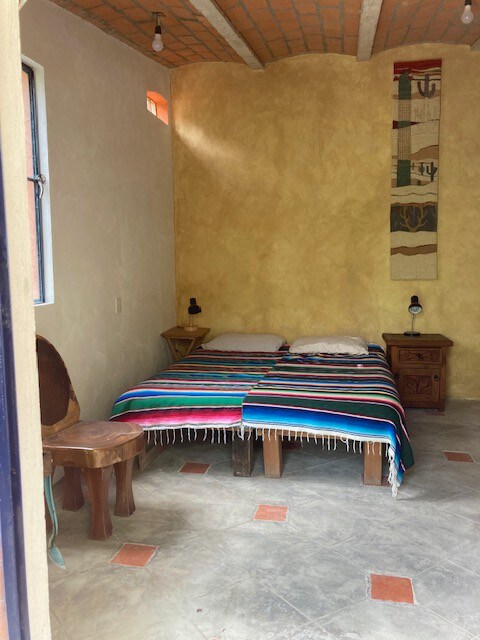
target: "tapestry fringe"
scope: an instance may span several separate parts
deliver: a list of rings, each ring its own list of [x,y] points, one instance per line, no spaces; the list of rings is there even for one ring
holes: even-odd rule
[[[204,431],[202,442],[206,442],[210,431],[210,443],[227,444],[227,432],[231,433],[232,439],[237,438],[245,440],[276,437],[279,432],[289,441],[306,439],[307,443],[310,443],[310,437],[318,445],[324,449],[336,451],[339,442],[345,445],[347,452],[359,453],[375,454],[379,447],[385,444],[385,452],[389,465],[388,482],[391,486],[392,494],[395,498],[400,485],[397,478],[397,470],[395,464],[395,450],[386,442],[366,440],[322,433],[320,434],[313,431],[286,429],[278,430],[274,427],[258,428],[248,428],[240,425],[232,428],[222,427],[208,427],[194,426],[177,429],[173,428],[161,429],[155,428],[145,429],[148,444],[154,443],[155,445],[174,444],[179,436],[176,432],[180,431],[180,442],[184,443],[187,438],[189,442],[198,441],[198,437]]]

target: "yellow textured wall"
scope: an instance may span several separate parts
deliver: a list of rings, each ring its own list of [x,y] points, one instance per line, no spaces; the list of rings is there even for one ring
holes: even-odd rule
[[[480,53],[471,53],[467,47],[424,45],[384,52],[367,63],[357,63],[354,58],[332,54],[295,57],[272,64],[260,72],[235,64],[199,64],[174,70],[172,81],[174,120],[174,162],[177,302],[177,321],[184,322],[188,296],[196,296],[204,311],[200,322],[217,333],[225,330],[276,331],[290,339],[306,333],[353,333],[382,344],[381,332],[403,332],[409,325],[407,308],[411,294],[418,294],[425,310],[418,320],[419,331],[443,333],[455,341],[449,365],[448,396],[480,398],[480,108]],[[434,58],[443,58],[443,86],[440,140],[439,201],[439,278],[435,281],[391,281],[389,275],[389,212],[391,145],[392,65],[395,60]]]

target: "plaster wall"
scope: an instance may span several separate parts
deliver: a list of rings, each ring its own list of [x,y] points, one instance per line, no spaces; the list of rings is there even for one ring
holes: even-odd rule
[[[167,69],[141,55],[72,14],[45,0],[30,0],[21,11],[22,53],[44,67],[48,133],[55,300],[53,304],[35,308],[37,331],[55,344],[67,364],[85,419],[109,417],[112,403],[119,393],[165,366],[168,354],[159,333],[175,324],[171,129],[146,110],[146,90],[158,91],[169,101],[170,75]],[[122,298],[122,313],[115,314],[116,297]]]
[[[49,615],[48,594],[47,558],[45,550],[45,525],[43,503],[43,478],[39,404],[35,349],[35,338],[29,242],[29,224],[27,212],[27,189],[25,177],[25,147],[17,141],[25,139],[22,100],[18,6],[16,2],[0,2],[0,142],[3,170],[5,204],[7,221],[7,235],[14,346],[17,405],[20,452],[24,537],[30,633],[32,640],[47,640],[51,637]]]
[[[456,343],[451,352],[447,390],[450,397],[480,398],[480,185],[480,111],[477,105],[480,92],[480,55],[462,46],[419,45],[385,52],[362,64],[353,58],[334,54],[301,56],[275,62],[259,72],[237,64],[196,64],[174,70],[172,77],[176,245],[177,320],[184,323],[189,296],[196,296],[203,309],[201,325],[213,327],[212,335],[225,330],[278,332],[290,339],[307,334],[357,333],[383,345],[381,332],[403,332],[410,324],[407,309],[411,294],[418,294],[425,310],[418,318],[419,331],[444,333]],[[440,135],[439,218],[438,240],[439,276],[435,281],[391,281],[389,273],[389,221],[393,61],[442,57],[443,77]]]

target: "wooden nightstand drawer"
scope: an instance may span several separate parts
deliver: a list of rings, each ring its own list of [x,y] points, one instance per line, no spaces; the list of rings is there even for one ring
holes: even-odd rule
[[[408,365],[417,364],[425,365],[426,364],[441,364],[442,360],[442,348],[413,348],[401,347],[397,349],[397,362]]]
[[[440,396],[440,369],[414,367],[410,368],[403,367],[400,371],[395,372],[395,378],[401,400],[407,406],[425,406],[425,404],[438,403]]]
[[[445,409],[446,380],[446,357],[448,349],[454,344],[451,340],[440,334],[424,334],[416,336],[384,333],[383,337],[387,345],[387,358],[395,378],[401,401],[405,407],[428,408],[436,408],[441,411]]]

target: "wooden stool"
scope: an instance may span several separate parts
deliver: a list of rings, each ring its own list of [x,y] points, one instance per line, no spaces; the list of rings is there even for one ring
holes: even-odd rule
[[[81,484],[81,472],[84,472],[91,500],[91,516],[90,539],[105,540],[112,534],[112,525],[108,504],[108,491],[112,470],[116,470],[116,498],[115,515],[130,516],[135,509],[132,487],[132,470],[135,456],[142,451],[145,443],[143,429],[139,425],[119,422],[89,422],[79,421],[80,411],[65,364],[53,346],[41,336],[37,336],[37,355],[38,359],[43,448],[52,455],[53,465],[65,467],[65,483],[63,509],[77,510],[85,504]]]

